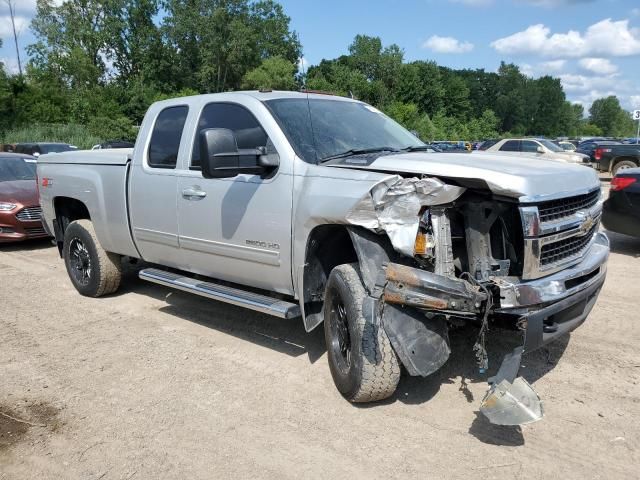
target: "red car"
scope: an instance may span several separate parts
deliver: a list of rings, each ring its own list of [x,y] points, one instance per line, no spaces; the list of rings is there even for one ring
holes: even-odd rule
[[[0,152],[0,243],[26,240],[27,239],[48,237],[41,220],[41,211],[36,176],[36,159],[29,155]]]

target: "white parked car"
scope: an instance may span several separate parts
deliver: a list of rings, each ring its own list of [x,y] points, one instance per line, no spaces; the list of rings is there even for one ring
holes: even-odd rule
[[[575,152],[576,150],[576,146],[572,143],[568,141],[561,141],[557,142],[558,146],[564,150],[564,151]]]
[[[516,155],[526,157],[535,157],[553,160],[557,160],[571,163],[588,164],[590,160],[588,156],[583,154],[563,150],[562,148],[550,141],[545,139],[531,138],[523,139],[503,139],[481,150],[488,152],[499,152],[505,154]]]

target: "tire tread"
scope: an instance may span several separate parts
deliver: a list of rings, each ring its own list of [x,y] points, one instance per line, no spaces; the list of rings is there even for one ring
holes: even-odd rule
[[[358,306],[357,327],[362,334],[362,353],[363,359],[360,385],[358,389],[349,400],[356,403],[380,401],[389,397],[395,392],[400,379],[401,370],[399,361],[389,339],[381,325],[371,324],[362,313],[362,302],[366,294],[356,264],[346,264],[335,267],[336,273],[342,277],[351,292]]]
[[[99,273],[98,286],[95,292],[89,296],[95,297],[99,297],[113,293],[118,289],[122,279],[121,257],[119,255],[105,251],[100,244],[96,235],[95,230],[91,221],[86,219],[76,220],[70,223],[68,228],[75,224],[84,230],[90,236],[93,243],[98,260],[98,269],[94,269]]]

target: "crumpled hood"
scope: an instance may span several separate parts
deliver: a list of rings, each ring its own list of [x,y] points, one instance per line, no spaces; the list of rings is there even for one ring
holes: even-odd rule
[[[357,157],[348,157],[337,163],[326,166],[345,168],[353,168],[395,173],[420,174],[442,178],[480,180],[486,183],[493,193],[518,199],[522,202],[530,202],[563,197],[581,190],[589,190],[600,186],[598,174],[590,167],[548,160],[517,157],[508,155],[490,154],[477,155],[461,153],[441,153],[413,152],[380,156],[372,162],[360,163]]]
[[[0,202],[14,203],[26,206],[34,206],[39,205],[39,198],[36,181],[34,180],[17,180],[15,181],[6,181],[0,182]]]

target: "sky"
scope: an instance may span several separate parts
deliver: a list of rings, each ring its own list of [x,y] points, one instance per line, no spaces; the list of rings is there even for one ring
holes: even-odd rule
[[[640,109],[640,0],[280,0],[303,45],[304,63],[310,65],[348,53],[348,46],[357,34],[380,36],[384,45],[395,43],[403,49],[406,61],[419,60],[434,60],[440,65],[456,68],[483,68],[488,71],[496,71],[502,60],[518,64],[523,72],[534,77],[549,74],[560,78],[569,101],[581,103],[588,109],[594,99],[610,95],[617,95],[625,109]],[[0,0],[0,36],[5,44],[0,49],[0,59],[11,72],[18,69],[7,8]],[[35,0],[16,0],[22,59],[26,58],[25,47],[35,39],[27,27],[35,12]]]

